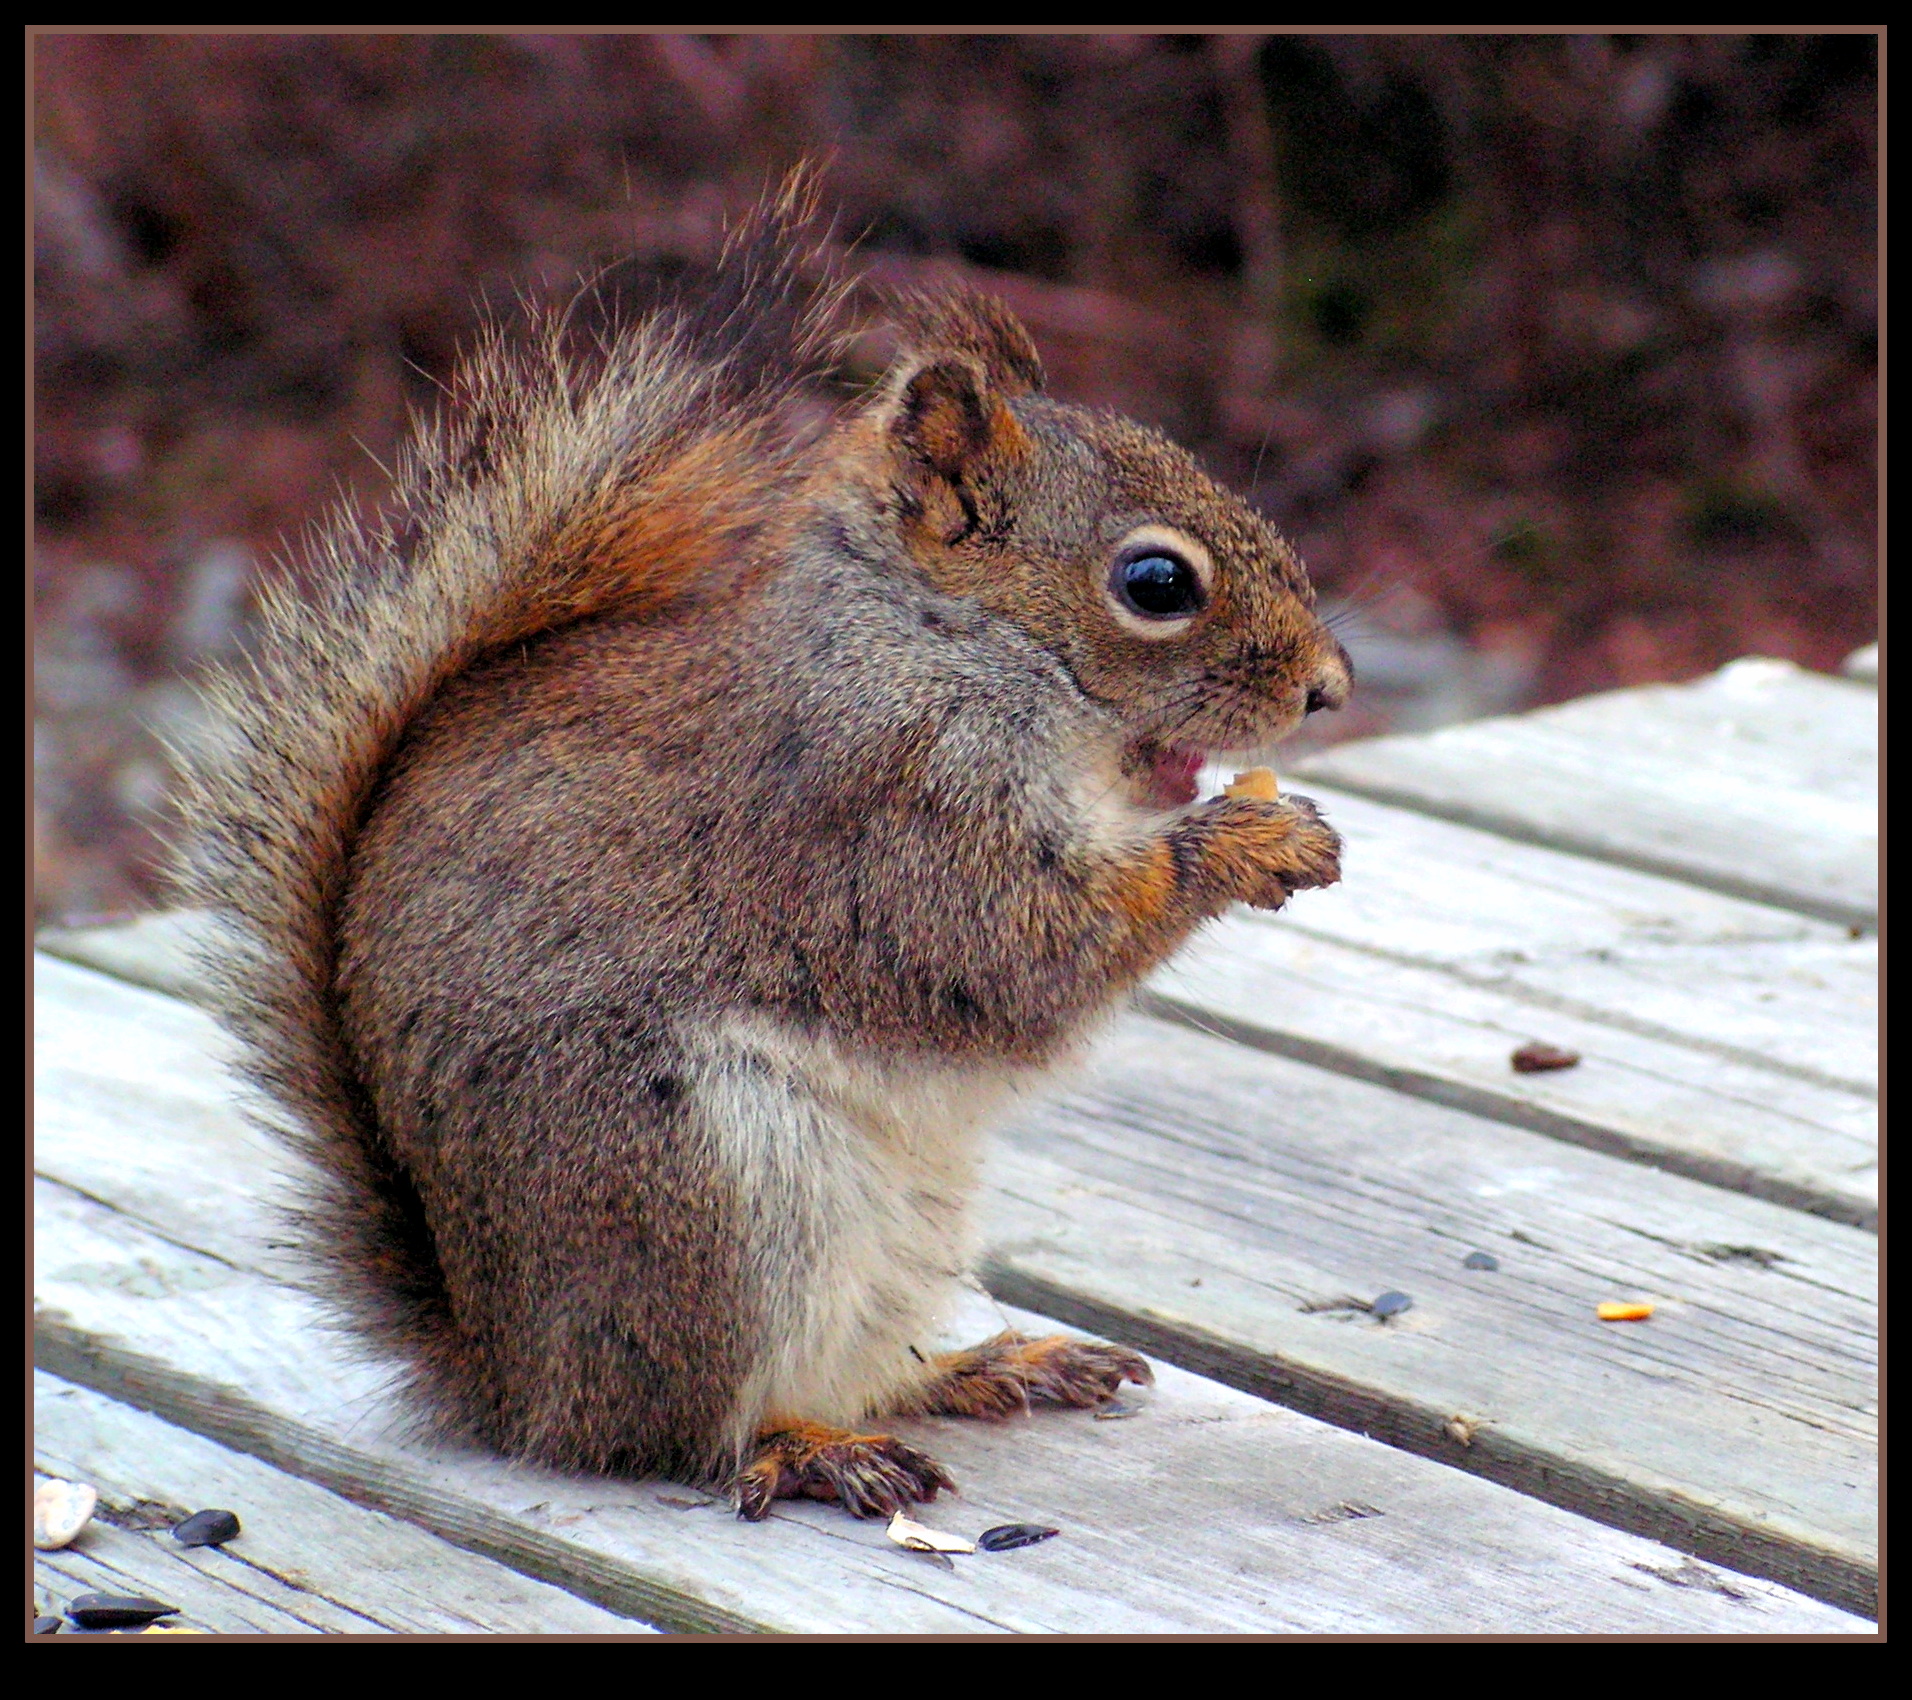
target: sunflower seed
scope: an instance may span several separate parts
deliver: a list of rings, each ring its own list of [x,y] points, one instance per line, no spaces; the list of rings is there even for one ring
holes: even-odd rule
[[[221,1509],[209,1509],[197,1512],[177,1524],[172,1531],[175,1540],[187,1547],[220,1546],[238,1536],[241,1531],[240,1521],[235,1513]]]
[[[81,1627],[93,1629],[141,1626],[177,1612],[179,1608],[148,1597],[88,1593],[75,1598],[66,1608],[66,1615]]]
[[[1000,1552],[1032,1545],[1055,1536],[1060,1532],[1057,1528],[1025,1523],[995,1526],[983,1532],[978,1538],[977,1549],[987,1552]]]

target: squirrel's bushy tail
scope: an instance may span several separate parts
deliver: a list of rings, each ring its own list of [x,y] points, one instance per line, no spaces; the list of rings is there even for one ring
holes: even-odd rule
[[[262,1096],[257,1112],[314,1161],[319,1183],[305,1211],[340,1300],[374,1336],[404,1349],[430,1380],[432,1359],[453,1350],[441,1276],[416,1192],[384,1144],[341,1037],[334,995],[335,922],[353,844],[382,773],[409,727],[446,682],[489,653],[594,615],[659,607],[748,555],[803,432],[791,422],[793,396],[836,338],[843,290],[805,283],[811,193],[795,179],[737,230],[695,310],[664,310],[586,340],[554,314],[517,339],[492,332],[461,370],[443,419],[421,430],[400,464],[387,517],[370,525],[341,516],[318,538],[305,585],[284,578],[266,591],[252,660],[209,681],[206,694],[229,735],[218,755],[184,764],[179,880],[184,898],[217,920],[202,956],[212,1007],[240,1043],[242,1072]]]

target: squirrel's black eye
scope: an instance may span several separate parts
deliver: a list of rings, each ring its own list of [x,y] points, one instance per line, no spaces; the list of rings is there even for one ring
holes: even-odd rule
[[[1114,574],[1114,587],[1121,600],[1137,613],[1152,619],[1184,618],[1199,611],[1203,601],[1201,581],[1192,566],[1177,556],[1161,551],[1153,551],[1119,563]]]

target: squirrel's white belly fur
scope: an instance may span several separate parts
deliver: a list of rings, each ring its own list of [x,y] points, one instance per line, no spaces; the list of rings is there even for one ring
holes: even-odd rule
[[[402,1351],[422,1407],[508,1456],[614,1474],[731,1475],[748,1518],[793,1494],[834,1493],[862,1516],[933,1497],[948,1476],[895,1438],[810,1433],[911,1406],[987,1416],[1017,1392],[1081,1406],[1148,1370],[1113,1347],[998,1348],[926,1365],[941,1310],[965,1271],[983,1127],[1023,1089],[1049,1085],[1055,1032],[1087,1033],[1203,923],[1237,900],[1269,910],[1338,877],[1338,840],[1305,799],[1194,798],[1198,753],[1277,737],[1346,694],[1350,671],[1290,546],[1158,433],[1044,396],[1038,350],[999,301],[963,293],[896,300],[897,359],[864,400],[832,409],[837,351],[863,329],[798,182],[739,229],[695,300],[634,319],[596,289],[481,350],[401,463],[390,513],[367,523],[343,511],[303,573],[274,583],[248,656],[214,687],[236,733],[215,760],[188,764],[186,895],[230,919],[215,999],[276,1126],[318,1165],[304,1230],[332,1295],[374,1341]]]
[[[762,1304],[760,1350],[732,1414],[732,1439],[744,1446],[766,1414],[791,1414],[847,1426],[905,1398],[925,1379],[929,1343],[971,1261],[969,1213],[985,1129],[1016,1095],[1054,1080],[1058,1068],[866,1058],[763,1018],[732,1019],[691,1046],[699,1057],[692,1090],[694,1122],[739,1193],[746,1286]]]

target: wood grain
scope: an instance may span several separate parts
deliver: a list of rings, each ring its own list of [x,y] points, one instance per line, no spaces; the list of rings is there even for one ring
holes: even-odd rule
[[[1232,1382],[1731,1564],[1858,1607],[1876,1588],[1876,1241],[1852,1228],[1611,1160],[1345,1078],[1144,1020],[1121,1024],[1107,1053],[1073,1094],[1011,1125],[989,1169],[987,1277],[995,1290]],[[1599,1300],[1636,1298],[1658,1305],[1651,1324],[1620,1328],[1594,1320]],[[1353,1306],[1390,1289],[1411,1294],[1414,1309],[1385,1325]],[[1473,1249],[1500,1259],[1494,1274],[1463,1268]]]
[[[191,910],[169,910],[137,916],[124,921],[76,928],[45,927],[35,935],[35,949],[48,955],[92,967],[112,976],[191,1000],[199,987],[199,971],[192,956],[195,941],[207,925],[204,916]]]
[[[1436,968],[1476,986],[1563,1010],[1842,1090],[1867,1093],[1877,1089],[1877,939],[1852,939],[1848,928],[1581,856],[1540,848],[1317,785],[1310,790],[1345,841],[1343,881],[1330,890],[1300,894],[1278,917],[1239,911],[1278,937],[1303,932],[1411,966]]]
[[[1313,791],[1347,842],[1345,881],[1331,891],[1305,893],[1276,918],[1237,910],[1151,981],[1146,1006],[1190,1025],[1556,1137],[1869,1228],[1877,1224],[1877,940],[1790,912],[1480,831],[1317,786]],[[192,917],[179,914],[42,939],[61,954],[145,984],[190,994]],[[1508,1066],[1511,1050],[1536,1037],[1577,1050],[1586,1061],[1569,1072],[1521,1076]]]
[[[1304,1406],[1335,1378],[1358,1391],[1367,1411],[1414,1414],[1442,1405],[1441,1420],[1473,1405],[1484,1424],[1543,1461],[1527,1471],[1537,1489],[1562,1469],[1597,1487],[1590,1510],[1624,1518],[1667,1498],[1665,1483],[1591,1453],[1576,1464],[1577,1428],[1546,1430],[1578,1389],[1602,1400],[1625,1357],[1610,1337],[1555,1326],[1567,1298],[1612,1296],[1588,1272],[1640,1279],[1642,1264],[1621,1256],[1669,1229],[1658,1217],[1626,1218],[1627,1201],[1643,1184],[1673,1189],[1688,1234],[1745,1231],[1732,1209],[1764,1211],[1756,1225],[1772,1241],[1776,1221],[1798,1230],[1758,1249],[1776,1251],[1838,1295],[1840,1326],[1827,1326],[1849,1357],[1865,1361],[1864,1316],[1850,1293],[1872,1244],[1858,1233],[1622,1166],[1320,1072],[1139,1021],[1129,1026],[1105,1070],[1116,1096],[1065,1106],[1007,1140],[992,1195],[993,1269],[1006,1283],[1045,1284],[1070,1306],[1108,1308],[1112,1333],[1157,1327],[1170,1351],[1193,1360],[1218,1349],[1217,1367]],[[300,1292],[267,1202],[291,1172],[284,1154],[237,1129],[235,1111],[169,1088],[135,1107],[108,1078],[99,1092],[87,1067],[71,1062],[41,1068],[40,1171],[56,1181],[40,1231],[43,1249],[60,1244],[41,1274],[46,1366],[336,1486],[369,1467],[340,1436],[374,1434],[393,1420],[376,1371],[339,1360],[336,1346],[319,1349],[317,1318]],[[1292,1326],[1297,1298],[1334,1297],[1354,1273],[1419,1290],[1418,1308],[1429,1315],[1434,1276],[1401,1252],[1434,1243],[1427,1223],[1451,1220],[1450,1235],[1499,1230],[1502,1241],[1535,1211],[1568,1246],[1566,1272],[1551,1267],[1534,1300],[1523,1282],[1505,1287],[1506,1308],[1474,1313],[1450,1340],[1446,1323],[1430,1360],[1377,1358],[1360,1328],[1305,1317],[1303,1332],[1327,1343],[1315,1360],[1265,1330]],[[442,1478],[418,1478],[417,1451],[389,1440],[377,1491],[344,1489],[621,1610],[668,1624],[794,1621],[750,1616],[777,1591],[673,1586],[652,1568],[633,1576],[493,1522],[500,1509],[472,1510],[466,1488],[447,1502]],[[64,964],[44,964],[40,1006],[49,1057],[63,1050],[56,1029],[102,1036],[101,1057],[123,1057],[126,1078],[181,1082],[212,1077],[210,1022],[177,1002]],[[1034,1495],[1048,1472],[1062,1472],[1040,1498],[999,1500],[1000,1521],[1084,1516],[1083,1504],[1055,1493],[1107,1491],[1088,1480],[1064,1483],[1061,1458],[1028,1460],[985,1430],[953,1429],[936,1444],[969,1478],[1027,1480]],[[1727,1316],[1726,1335],[1759,1344],[1776,1331],[1756,1314],[1765,1295],[1720,1279],[1711,1258],[1669,1253],[1683,1277]],[[1575,1247],[1555,1217],[1558,1198],[1536,1199],[1537,1175],[1558,1193],[1582,1194],[1582,1171],[1608,1179],[1589,1194],[1623,1217],[1588,1249]],[[1704,1347],[1670,1336],[1680,1413],[1721,1394],[1723,1373]],[[1212,1293],[1177,1274],[1180,1309],[1162,1304],[1162,1239],[1197,1246],[1216,1280]],[[1512,1339],[1507,1398],[1488,1399],[1465,1372],[1469,1361]],[[1169,1473],[1137,1513],[1162,1520],[1226,1518],[1220,1501],[1176,1507]],[[1127,1432],[1132,1424],[1069,1425],[1034,1425],[1044,1444],[1101,1447],[1103,1430]],[[1842,1366],[1796,1370],[1827,1412],[1841,1412]],[[1082,1597],[1055,1605],[1050,1627],[1093,1623],[1091,1578],[1077,1576]],[[1791,1502],[1780,1501],[1781,1550],[1819,1552],[1827,1541],[1795,1530]],[[1748,1551],[1738,1507],[1706,1514],[1675,1529],[1726,1530]],[[1153,1089],[1132,1068],[1161,1055],[1181,1059],[1138,1110],[1136,1096]],[[1455,1139],[1450,1124],[1464,1124],[1463,1153],[1442,1159],[1455,1173],[1444,1180],[1425,1152]],[[861,1572],[841,1585],[870,1608],[889,1586]],[[1460,1450],[1454,1461],[1475,1469],[1499,1469],[1493,1442]],[[1547,1509],[1497,1489],[1498,1515],[1518,1520]],[[1189,1121],[1190,1090],[1205,1079],[1220,1103]],[[1395,1452],[1385,1454],[1452,1484],[1486,1485]],[[1273,1300],[1265,1266],[1277,1250],[1293,1267]],[[1367,1171],[1406,1165],[1405,1191],[1374,1185]],[[1351,1112],[1367,1115],[1370,1145],[1350,1146],[1346,1123]],[[1242,1598],[1232,1598],[1216,1624],[1256,1622]],[[1632,1401],[1624,1413],[1650,1433],[1663,1414]],[[1244,1080],[1258,1119],[1243,1129],[1235,1084]],[[1143,1622],[1146,1588],[1109,1621]],[[1283,1138],[1271,1146],[1265,1119],[1270,1105],[1282,1105]],[[1480,1512],[1469,1510],[1483,1556],[1496,1549]],[[124,1332],[146,1315],[165,1318],[158,1336]],[[1819,1266],[1829,1259],[1816,1234],[1847,1258],[1828,1278]],[[1671,1492],[1718,1496],[1710,1485],[1675,1481]],[[1793,1351],[1826,1352],[1824,1340],[1783,1341]],[[1189,1471],[1221,1470],[1224,1459],[1188,1459]],[[1423,1332],[1418,1318],[1388,1338],[1413,1340]],[[1483,1204],[1485,1184],[1517,1202]],[[1226,1468],[1253,1477],[1253,1459],[1235,1458]],[[143,1054],[117,1021],[148,1036]],[[1405,1598],[1380,1613],[1407,1622]],[[1124,1176],[1106,1165],[1134,1160],[1142,1167]],[[1545,1397],[1538,1413],[1524,1408],[1537,1386]],[[816,1615],[786,1600],[776,1611]],[[1864,1418],[1845,1411],[1843,1434]],[[1514,1534],[1509,1552],[1538,1537]],[[1286,1156],[1271,1171],[1266,1148]],[[1725,1376],[1729,1399],[1746,1392]],[[1146,1545],[1165,1537],[1136,1529]],[[1439,1610],[1461,1610],[1444,1595]]]
[[[1062,1528],[1062,1537],[1011,1555],[977,1555],[942,1570],[829,1507],[791,1504],[760,1526],[741,1523],[720,1499],[664,1484],[577,1480],[406,1439],[403,1416],[383,1400],[376,1367],[356,1362],[298,1291],[174,1243],[75,1191],[42,1180],[36,1190],[36,1352],[45,1368],[607,1605],[671,1627],[833,1632],[1598,1631],[1866,1633],[1864,1621],[1761,1580],[1721,1573],[1657,1546],[1167,1367],[1127,1422],[1055,1413],[993,1425],[936,1422],[901,1425],[954,1468],[965,1494],[923,1511],[932,1524],[971,1535],[996,1522],[1040,1520]]]
[[[1492,969],[1429,966],[1254,917],[1222,921],[1149,985],[1144,1007],[1195,1028],[1576,1144],[1869,1229],[1877,1228],[1877,1104],[1872,1090],[1773,1066],[1726,1042],[1700,1043],[1650,1018],[1494,981]],[[1509,1066],[1512,1050],[1534,1039],[1575,1050],[1584,1060],[1572,1070],[1522,1075]]]
[[[113,1591],[143,1593],[185,1607],[184,1621],[221,1633],[384,1633],[645,1634],[649,1627],[602,1608],[167,1422],[40,1371],[34,1385],[35,1472],[88,1482],[100,1490],[103,1511],[70,1550],[37,1556],[59,1605],[81,1590],[110,1586],[88,1564],[114,1571]],[[170,1537],[170,1521],[209,1505],[235,1511],[241,1519],[241,1536],[222,1548],[185,1549]]]
[[[1749,657],[1694,685],[1644,687],[1587,697],[1561,706],[1412,735],[1347,743],[1301,763],[1296,772],[1351,791],[1557,848],[1569,849],[1843,923],[1874,927],[1877,920],[1877,693],[1851,680],[1805,672],[1788,663]]]

